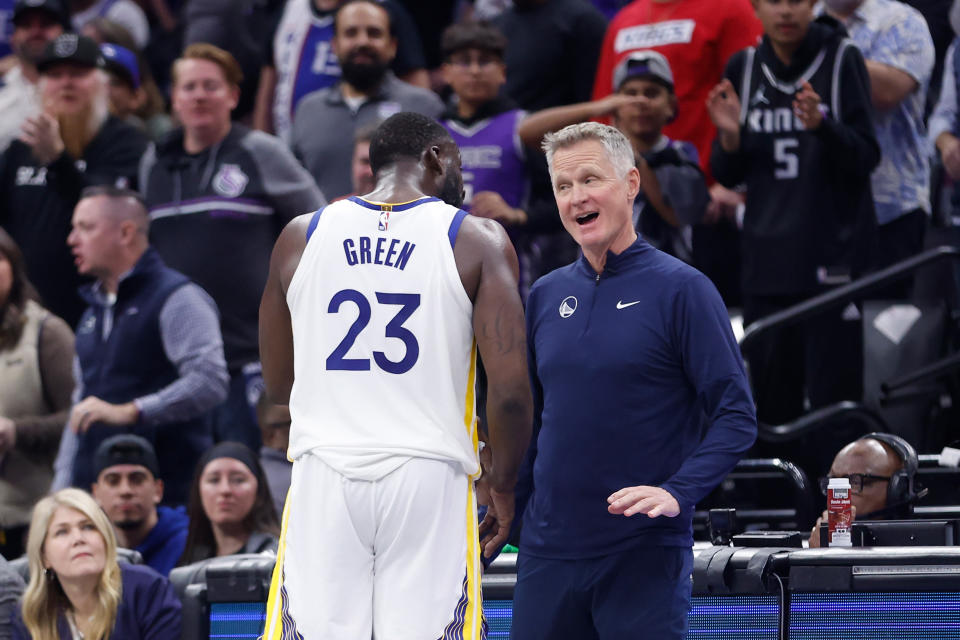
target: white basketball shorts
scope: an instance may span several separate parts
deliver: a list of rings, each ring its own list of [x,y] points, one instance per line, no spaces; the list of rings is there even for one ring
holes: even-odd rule
[[[480,586],[481,574],[474,483],[457,464],[415,457],[377,481],[350,480],[310,453],[294,462],[291,484],[284,510],[281,539],[267,607],[264,640],[439,640],[481,640],[486,637]]]

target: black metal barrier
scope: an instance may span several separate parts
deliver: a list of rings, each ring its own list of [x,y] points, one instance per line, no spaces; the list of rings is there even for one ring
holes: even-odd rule
[[[689,616],[689,639],[724,640],[937,640],[960,637],[960,547],[897,547],[800,549],[705,546],[694,548],[693,594]],[[256,638],[261,632],[266,614],[266,597],[274,560],[264,556],[230,556],[175,570],[170,577],[184,603],[184,640]],[[515,582],[515,555],[505,553],[483,577],[484,611],[490,625],[489,639],[508,639]]]

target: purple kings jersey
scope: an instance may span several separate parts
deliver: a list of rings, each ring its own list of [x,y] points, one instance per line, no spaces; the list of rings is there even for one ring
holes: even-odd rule
[[[289,144],[293,116],[298,102],[308,93],[331,86],[340,79],[341,71],[337,59],[332,50],[333,26],[333,16],[317,17],[310,7],[311,0],[290,0],[286,6],[274,38],[274,61],[277,77],[273,108],[274,133]]]
[[[449,132],[461,150],[463,180],[465,193],[464,209],[469,211],[473,194],[485,191],[493,191],[499,194],[509,206],[522,209],[527,190],[527,178],[522,146],[517,133],[519,122],[527,115],[524,111],[517,109],[504,112],[473,124],[468,127],[452,120],[445,120],[441,123]]]

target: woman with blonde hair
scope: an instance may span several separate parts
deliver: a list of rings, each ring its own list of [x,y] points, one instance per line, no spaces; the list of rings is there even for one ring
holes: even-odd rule
[[[111,523],[92,497],[78,489],[63,489],[41,500],[35,507],[27,540],[30,580],[14,625],[13,640],[177,640],[181,631],[181,605],[168,581],[148,567],[118,563],[116,538]]]

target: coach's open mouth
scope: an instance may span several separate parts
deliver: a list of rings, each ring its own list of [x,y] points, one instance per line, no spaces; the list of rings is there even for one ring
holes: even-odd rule
[[[598,217],[599,213],[597,212],[593,212],[585,214],[577,216],[576,220],[579,225],[584,225]]]

